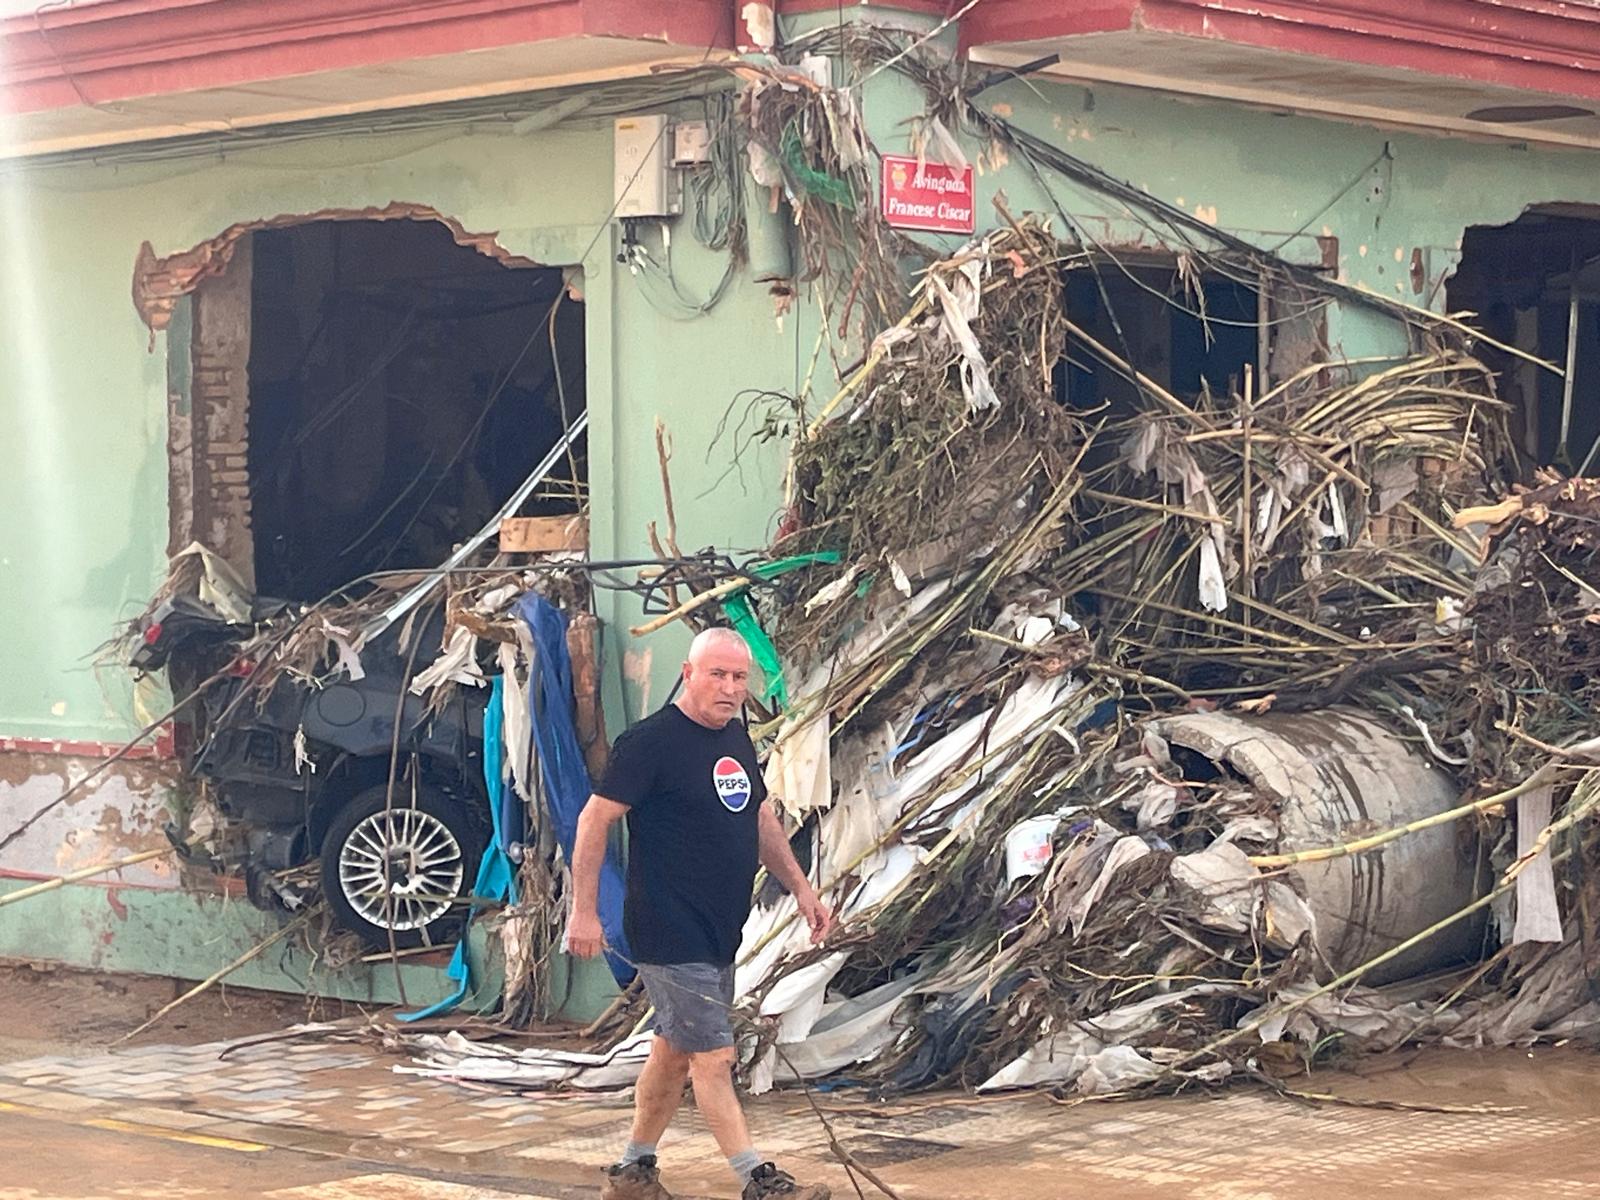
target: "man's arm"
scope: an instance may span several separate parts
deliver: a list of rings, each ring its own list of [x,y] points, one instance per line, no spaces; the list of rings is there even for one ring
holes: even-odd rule
[[[627,806],[596,794],[591,796],[580,815],[570,865],[574,892],[572,912],[567,932],[566,943],[568,952],[579,959],[597,956],[604,947],[604,935],[598,914],[599,881],[610,828],[629,811]]]
[[[801,914],[811,929],[813,944],[821,944],[833,923],[831,913],[821,901],[795,857],[781,823],[769,802],[762,802],[759,816],[759,854],[762,865],[795,897]]]

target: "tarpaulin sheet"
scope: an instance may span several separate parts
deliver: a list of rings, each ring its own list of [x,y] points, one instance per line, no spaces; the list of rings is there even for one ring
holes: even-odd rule
[[[534,638],[535,657],[529,683],[533,732],[547,804],[561,850],[570,863],[580,815],[593,789],[576,731],[571,661],[566,641],[567,619],[562,611],[538,594],[530,592],[516,606]],[[635,976],[622,926],[625,877],[621,860],[614,845],[609,846],[601,870],[598,903],[599,915],[607,942],[607,962],[619,985],[626,985]]]
[[[502,702],[503,676],[493,678],[491,699],[485,710],[483,735],[485,783],[493,827],[490,843],[483,853],[473,891],[473,895],[491,900],[516,900],[514,870],[505,849],[516,838],[505,822],[504,793],[503,709]],[[469,929],[473,910],[470,910],[446,974],[458,985],[455,992],[431,1006],[415,1012],[396,1014],[399,1021],[415,1021],[453,1011],[465,998],[472,987],[470,963],[467,954]]]

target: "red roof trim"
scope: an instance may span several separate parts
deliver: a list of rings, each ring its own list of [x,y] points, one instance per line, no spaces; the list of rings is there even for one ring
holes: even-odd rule
[[[1396,68],[1544,93],[1600,98],[1600,9],[1556,0],[1293,0],[1087,0],[1075,5],[1038,3],[1034,0],[985,0],[963,21],[963,46],[969,48],[998,43],[1051,42],[1086,34],[1122,31],[1177,34],[1378,67]]]
[[[343,0],[337,4],[324,0],[107,0],[101,3],[45,11],[0,21],[0,61],[7,65],[0,87],[0,110],[24,112],[241,84],[277,78],[563,38],[610,37],[652,41],[689,48],[730,48],[733,7],[731,0],[675,0],[669,5],[643,0]]]

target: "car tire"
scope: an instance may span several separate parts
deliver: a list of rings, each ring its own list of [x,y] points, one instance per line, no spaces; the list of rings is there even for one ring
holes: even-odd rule
[[[412,797],[409,787],[386,806],[386,785],[359,792],[335,814],[324,838],[320,856],[323,891],[338,925],[357,933],[369,946],[388,947],[391,928],[396,949],[448,943],[457,933],[467,913],[459,898],[470,895],[487,841],[486,816],[470,809],[471,799],[461,800],[429,785],[420,785]]]

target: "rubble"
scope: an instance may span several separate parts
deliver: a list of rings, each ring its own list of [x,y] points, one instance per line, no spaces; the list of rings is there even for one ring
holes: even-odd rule
[[[805,1079],[880,1090],[1048,1087],[1083,1097],[1210,1087],[1340,1051],[1600,1038],[1595,972],[1597,744],[1592,740],[1600,619],[1593,546],[1597,481],[1543,475],[1522,487],[1493,379],[1464,324],[1363,294],[1241,243],[978,111],[958,85],[930,108],[943,127],[959,120],[1169,231],[1181,277],[1228,271],[1272,283],[1283,324],[1304,323],[1331,299],[1372,308],[1404,327],[1411,351],[1392,360],[1349,362],[1319,346],[1290,369],[1180,396],[1066,310],[1062,279],[1118,265],[1067,217],[1015,216],[1002,198],[1000,227],[904,281],[898,259],[916,251],[866,208],[870,155],[851,96],[803,66],[742,64],[753,178],[790,204],[828,340],[859,330],[861,357],[823,405],[802,393],[771,427],[794,431],[786,513],[762,564],[680,556],[670,497],[641,636],[674,621],[736,623],[771,674],[753,707],[770,754],[766,775],[840,924],[827,946],[812,948],[792,900],[763,880],[736,972],[744,1069],[753,1091]],[[495,570],[457,578],[488,530],[438,570],[271,634],[275,669],[307,678],[359,658],[373,633],[443,597],[449,633],[413,683],[435,702],[498,668],[520,699],[542,663],[511,613],[552,580]],[[505,925],[512,1021],[548,1011],[537,995],[564,916],[559,830],[577,785],[541,775],[559,755],[540,743],[572,684],[542,680],[541,702],[502,701],[512,785],[541,831]],[[423,1074],[528,1090],[626,1087],[642,1065],[649,1015],[635,990],[592,1030],[593,1046],[502,1050],[454,1036],[389,1031]],[[1092,362],[1120,385],[1094,406],[1074,405],[1057,380],[1070,362]],[[931,87],[942,77],[901,54],[893,63]],[[625,947],[613,939],[613,969],[626,979]]]
[[[745,931],[737,979],[751,1088],[822,1077],[886,1092],[948,1084],[983,1090],[1046,1086],[1085,1095],[1178,1090],[1260,1075],[1261,1063],[1413,1042],[1498,1045],[1600,1034],[1600,1010],[1587,995],[1594,874],[1556,891],[1550,861],[1595,861],[1594,830],[1579,823],[1599,794],[1585,746],[1588,630],[1593,627],[1583,480],[1530,492],[1486,539],[1453,524],[1512,476],[1491,377],[1451,325],[1418,321],[1421,352],[1381,366],[1321,362],[1255,396],[1172,396],[1063,317],[1056,280],[1061,269],[1095,269],[1028,218],[930,267],[909,311],[794,446],[794,504],[773,554],[838,552],[803,569],[759,606],[784,665],[790,704],[760,731],[774,741],[767,777],[815,848],[813,869],[841,922],[826,948],[810,949],[790,899],[765,889]],[[1090,352],[1135,382],[1131,400],[1088,415],[1063,407],[1051,382],[1054,364],[1071,352]],[[544,1087],[555,1064],[537,1049],[480,1073],[469,1047],[429,1043],[428,1072]],[[1007,869],[1007,842],[1019,829],[1050,830],[1036,870]],[[1505,793],[1541,770],[1550,781],[1513,816]],[[649,1016],[636,1000],[610,1022],[607,1045]],[[1538,928],[1517,936],[1505,910],[1514,892]],[[577,1087],[618,1081],[612,1059]]]

